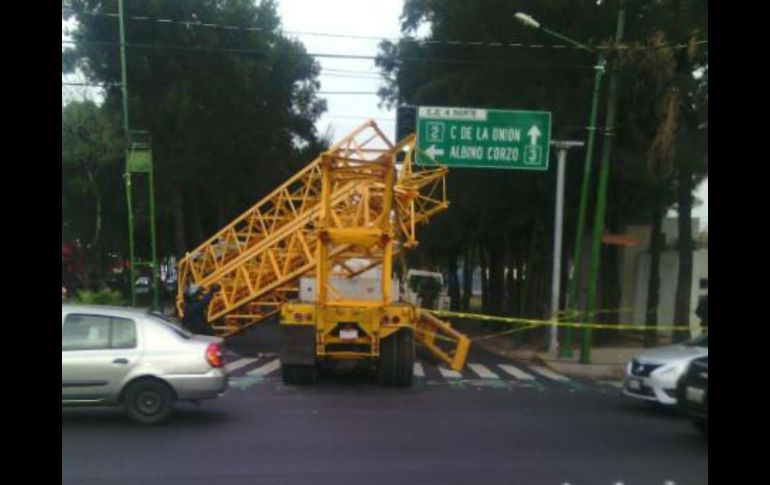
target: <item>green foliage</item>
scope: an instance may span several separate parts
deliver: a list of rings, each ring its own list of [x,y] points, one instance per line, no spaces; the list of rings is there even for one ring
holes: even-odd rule
[[[321,145],[313,124],[327,107],[317,96],[320,67],[300,42],[283,35],[275,1],[217,0],[145,0],[125,3],[130,128],[150,131],[152,139],[159,251],[161,255],[189,250],[231,218],[244,210],[313,158]],[[81,71],[90,82],[111,84],[106,90],[103,111],[119,120],[121,111],[119,37],[116,0],[66,0],[62,17],[75,16],[79,25],[73,36],[75,47],[62,52],[62,72]],[[126,205],[121,174],[119,169],[111,174],[107,204]],[[63,183],[70,191],[86,190],[82,178],[63,172]],[[140,193],[141,184],[136,184],[137,226],[142,227],[146,196]],[[127,240],[125,212],[113,218],[119,226],[110,229],[122,241]],[[247,27],[251,30],[205,27],[201,24]],[[138,246],[138,256],[146,259],[149,247]],[[171,19],[176,22],[165,23],[138,19]],[[63,140],[63,154],[72,144]],[[146,240],[146,234],[137,233],[137,241]],[[83,203],[76,208],[84,214]]]
[[[106,289],[107,290],[93,291],[83,290],[76,293],[75,299],[78,303],[96,305],[124,306],[128,305],[127,300],[117,291]]]
[[[440,42],[381,42],[377,63],[386,80],[379,93],[384,105],[402,104],[548,110],[553,113],[552,139],[586,139],[596,56],[583,50],[472,45],[466,42],[530,44],[564,44],[542,31],[526,28],[514,21],[514,13],[524,10],[547,28],[587,44],[608,47],[609,68],[621,77],[608,197],[607,231],[622,231],[627,224],[649,223],[654,190],[661,175],[669,181],[664,190],[664,205],[669,208],[675,200],[675,188],[671,183],[670,171],[692,163],[698,178],[707,174],[707,145],[700,126],[707,120],[708,46],[692,43],[708,37],[708,1],[699,0],[647,2],[626,2],[626,43],[636,47],[656,47],[648,50],[615,49],[612,43],[618,3],[610,0],[599,5],[594,0],[553,0],[538,2],[499,0],[456,1],[450,0],[405,0],[402,18],[402,33],[413,40],[419,32],[430,31],[426,40]],[[507,255],[506,266],[527,262],[526,297],[536,304],[547,290],[546,279],[540,276],[549,272],[555,172],[541,173],[495,170],[452,169],[447,182],[451,208],[421,232],[421,250],[410,258],[432,263],[445,262],[450,254],[461,255],[468,246],[482,248],[482,255],[501,251]],[[568,156],[565,202],[565,252],[570,253],[574,235],[585,152],[573,149]],[[598,161],[602,150],[602,129],[597,140],[591,194],[595,192]],[[600,128],[604,124],[607,80],[605,75],[598,119]],[[692,74],[697,68],[704,71],[699,81]],[[671,161],[667,168],[660,165],[661,156]],[[669,48],[680,43],[689,44],[686,49]],[[589,198],[589,214],[593,214],[593,199]],[[672,119],[672,109],[681,111]]]

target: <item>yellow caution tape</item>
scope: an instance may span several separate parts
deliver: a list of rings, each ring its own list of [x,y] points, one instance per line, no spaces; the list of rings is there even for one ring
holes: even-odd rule
[[[601,329],[616,330],[620,329],[641,331],[650,330],[690,330],[691,326],[679,325],[658,325],[652,326],[617,323],[607,323],[603,324],[595,323],[583,323],[533,319],[495,316],[471,313],[431,310],[425,309],[439,317],[452,317],[457,318],[502,323],[517,323],[530,324],[533,326],[554,326],[566,328]]]

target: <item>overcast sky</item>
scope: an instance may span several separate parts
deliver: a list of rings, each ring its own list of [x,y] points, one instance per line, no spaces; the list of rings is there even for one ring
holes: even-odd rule
[[[400,33],[400,16],[404,0],[279,0],[279,11],[285,31],[304,43],[309,53],[318,54],[376,55],[378,39],[345,39],[313,35],[309,33],[327,33],[388,38],[398,37]],[[379,98],[373,94],[331,94],[322,96],[327,99],[328,109],[316,125],[320,134],[332,129],[332,140],[338,139],[368,118],[373,118],[390,137],[395,137],[395,112],[378,108]],[[374,93],[382,84],[373,60],[318,58],[322,68],[321,79],[321,92],[353,91]],[[693,210],[693,216],[701,219],[701,229],[708,225],[708,182],[706,181],[696,190],[696,197],[704,202]],[[70,96],[74,88],[62,91],[63,98]],[[67,38],[64,33],[65,23],[62,22],[62,39]]]

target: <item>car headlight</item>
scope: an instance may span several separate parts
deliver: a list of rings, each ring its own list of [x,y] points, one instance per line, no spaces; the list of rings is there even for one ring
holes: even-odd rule
[[[687,363],[686,361],[676,363],[667,365],[660,369],[656,374],[657,376],[662,377],[675,377],[683,373],[686,367]]]

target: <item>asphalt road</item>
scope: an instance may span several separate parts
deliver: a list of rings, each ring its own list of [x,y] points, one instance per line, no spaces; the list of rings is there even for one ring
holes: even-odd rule
[[[173,421],[161,427],[136,427],[117,411],[106,409],[62,409],[62,482],[74,484],[315,484],[516,484],[699,485],[708,483],[708,444],[686,420],[673,413],[624,398],[612,384],[567,379],[521,362],[506,362],[487,354],[473,352],[461,376],[453,376],[422,355],[414,387],[406,389],[378,387],[364,369],[341,366],[314,387],[287,387],[281,383],[274,354],[245,340],[231,346],[247,355],[231,356],[233,371],[232,388],[226,396],[198,407],[182,402]]]

